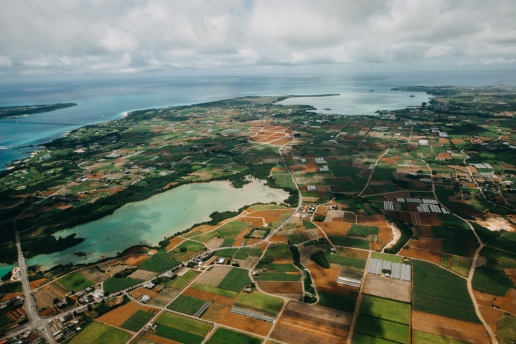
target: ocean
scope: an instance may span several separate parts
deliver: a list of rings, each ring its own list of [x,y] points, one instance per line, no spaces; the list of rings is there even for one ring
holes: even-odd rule
[[[176,76],[170,73],[158,73],[131,75],[112,75],[100,77],[82,76],[21,78],[0,81],[0,106],[76,102],[78,106],[51,112],[27,116],[19,119],[49,123],[62,122],[84,125],[108,121],[118,118],[125,112],[133,110],[192,104],[244,96],[273,95],[308,95],[334,93],[341,96],[326,98],[304,98],[287,100],[284,104],[303,104],[312,105],[322,112],[355,115],[374,115],[375,110],[390,110],[418,105],[428,99],[427,94],[410,93],[416,96],[411,98],[407,92],[390,91],[392,87],[416,85],[447,85],[470,86],[497,85],[516,85],[516,73],[499,70],[495,71],[484,71],[397,73],[387,73],[347,75],[330,74],[315,76],[286,75],[248,76]],[[14,124],[0,123],[0,170],[4,168],[14,160],[25,158],[41,144],[63,136],[77,126],[58,126],[42,124]]]

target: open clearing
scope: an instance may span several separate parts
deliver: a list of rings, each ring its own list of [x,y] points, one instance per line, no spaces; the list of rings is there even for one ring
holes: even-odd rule
[[[74,292],[76,292],[84,289],[93,285],[95,284],[77,272],[73,272],[73,273],[68,274],[63,277],[59,279],[59,282],[65,286],[65,287]]]
[[[180,292],[181,291],[170,288],[164,288],[151,302],[150,300],[149,305],[160,307],[164,307],[177,296]]]
[[[363,293],[385,298],[399,301],[404,302],[411,302],[411,295],[412,287],[411,282],[389,278],[384,277],[371,274],[367,274],[364,288]]]
[[[183,295],[186,295],[212,302],[228,306],[232,306],[234,302],[234,299],[232,298],[216,294],[191,288],[187,288],[183,293]]]
[[[78,272],[87,279],[94,283],[95,284],[100,283],[106,280],[111,277],[109,275],[98,270],[96,266],[92,266],[87,268],[79,270]]]
[[[217,323],[221,321],[224,317],[226,313],[230,311],[230,307],[223,305],[215,303],[212,303],[207,310],[202,316],[201,318],[208,321],[217,322]]]
[[[489,343],[490,339],[485,328],[482,324],[473,323],[449,318],[412,310],[412,329],[415,330],[452,338],[472,343],[476,343],[480,344]]]
[[[128,276],[126,277],[130,278],[143,280],[145,281],[153,279],[155,276],[156,278],[157,273],[145,270],[142,270],[138,269]]]
[[[258,338],[250,336],[246,334],[237,332],[224,328],[218,328],[214,334],[207,342],[207,344],[261,344],[262,340]]]
[[[266,292],[273,294],[297,294],[301,295],[303,292],[303,290],[301,282],[275,282],[259,281],[258,284],[261,289]]]

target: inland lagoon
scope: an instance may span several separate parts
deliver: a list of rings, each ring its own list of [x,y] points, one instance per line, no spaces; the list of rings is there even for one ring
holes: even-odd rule
[[[40,255],[28,260],[28,265],[41,265],[46,268],[59,264],[74,263],[91,263],[101,259],[101,256],[112,257],[132,246],[141,244],[155,245],[166,237],[185,230],[198,223],[210,220],[209,215],[216,211],[234,211],[246,205],[275,202],[279,204],[288,198],[289,194],[281,189],[273,189],[266,186],[264,181],[254,180],[242,188],[235,188],[227,181],[218,181],[206,183],[196,183],[183,185],[140,202],[127,204],[116,210],[112,215],[56,233],[56,237],[67,236],[75,232],[78,237],[87,239],[81,243],[63,251],[50,254]],[[87,257],[77,257],[74,252],[85,252]]]

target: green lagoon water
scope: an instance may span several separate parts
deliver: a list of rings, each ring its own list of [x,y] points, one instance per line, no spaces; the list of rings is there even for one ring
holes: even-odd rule
[[[157,245],[163,238],[187,229],[194,224],[210,220],[209,215],[216,211],[234,211],[246,205],[275,202],[280,203],[288,197],[288,193],[280,189],[271,189],[262,181],[254,180],[240,189],[233,188],[228,181],[187,184],[154,196],[144,201],[128,204],[118,209],[112,214],[101,219],[58,232],[56,236],[65,236],[75,233],[86,240],[80,244],[60,252],[37,256],[27,261],[28,265],[41,265],[45,267],[68,263],[89,263],[99,260],[101,255],[112,257],[129,247],[140,244]],[[73,254],[79,251],[87,253],[87,257],[78,257]]]

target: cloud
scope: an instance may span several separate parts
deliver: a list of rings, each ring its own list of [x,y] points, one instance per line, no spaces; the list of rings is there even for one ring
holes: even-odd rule
[[[213,69],[220,68],[325,65],[347,65],[367,70],[371,65],[412,64],[423,66],[434,64],[453,65],[511,65],[516,55],[516,1],[501,0],[494,6],[488,2],[477,0],[436,1],[413,0],[323,0],[315,2],[310,0],[222,0],[174,1],[162,0],[106,1],[94,0],[76,1],[54,0],[46,1],[28,0],[4,2],[0,14],[0,72],[13,74],[115,72],[123,73],[171,69]]]

